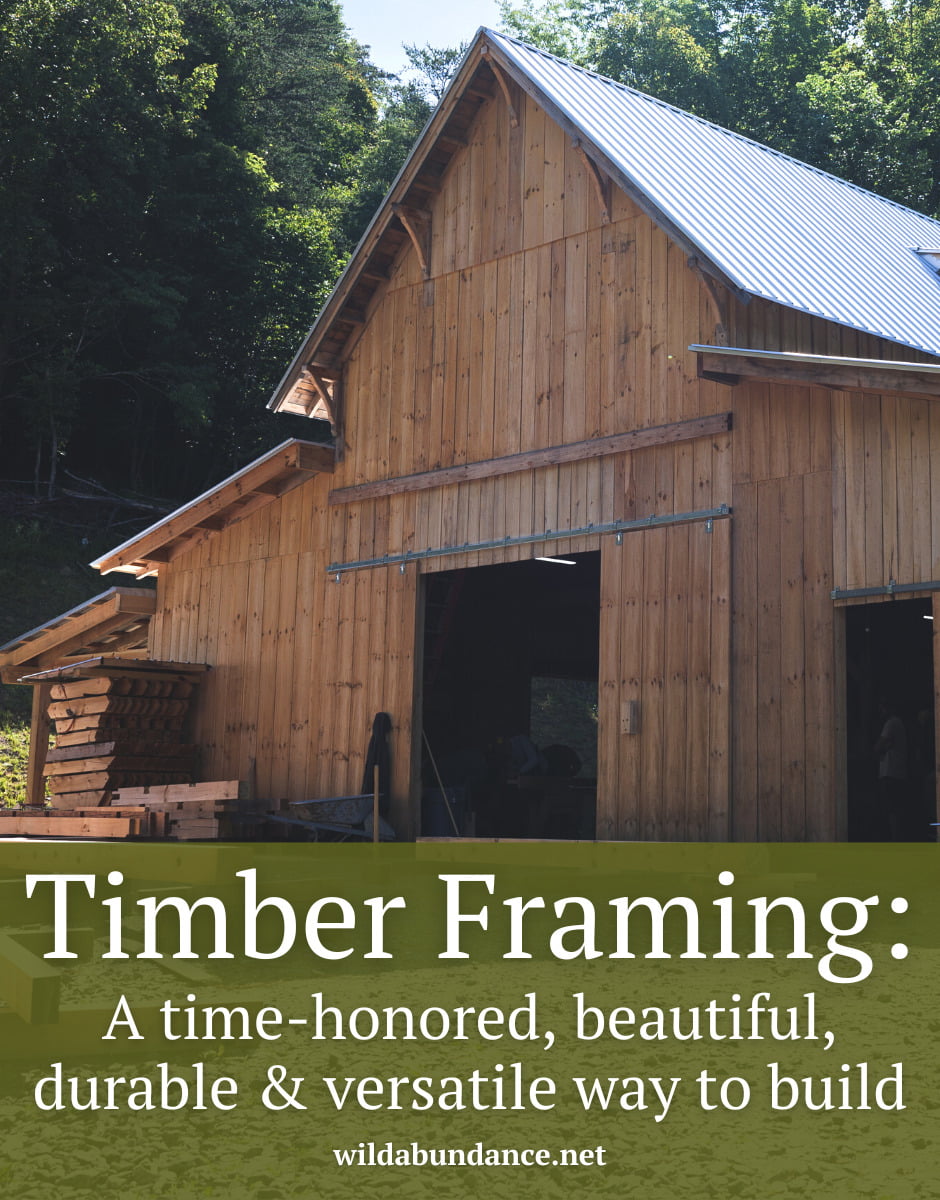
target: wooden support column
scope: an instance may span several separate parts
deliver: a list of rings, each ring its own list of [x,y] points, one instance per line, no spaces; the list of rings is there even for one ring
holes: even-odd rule
[[[51,683],[39,683],[33,685],[32,710],[27,775],[27,787],[26,802],[31,805],[43,805],[45,797],[45,783],[43,772],[46,762],[48,750],[49,720],[47,713],[51,695]]]

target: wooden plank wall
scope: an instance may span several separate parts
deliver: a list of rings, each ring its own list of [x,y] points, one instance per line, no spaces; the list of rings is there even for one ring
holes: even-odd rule
[[[834,706],[837,685],[832,602],[832,476],[830,422],[831,393],[818,389],[752,384],[735,389],[733,585],[733,835],[740,840],[821,840],[836,838],[835,786],[838,766]]]
[[[347,361],[345,456],[332,480],[316,479],[173,562],[162,574],[151,651],[160,658],[211,662],[198,729],[209,775],[244,775],[254,761],[260,793],[297,799],[358,789],[372,714],[391,712],[398,829],[407,837],[419,572],[528,558],[537,547],[509,547],[345,574],[337,584],[326,575],[328,563],[732,504],[731,520],[629,533],[621,546],[593,535],[544,543],[554,551],[602,549],[600,837],[815,839],[837,836],[836,648],[830,589],[841,582],[868,582],[891,563],[914,565],[928,520],[934,578],[940,538],[928,457],[910,431],[928,421],[932,448],[940,431],[920,402],[849,397],[817,389],[750,384],[733,389],[697,379],[688,344],[712,339],[716,314],[685,258],[623,195],[614,192],[611,223],[602,225],[594,189],[564,135],[533,103],[515,94],[519,128],[510,128],[501,94],[484,106],[433,204],[431,273],[426,281],[407,245]],[[733,434],[403,495],[330,507],[329,489],[731,410]],[[852,355],[917,357],[807,316],[758,301],[729,307],[731,344]],[[641,733],[622,734],[623,702],[640,700]]]
[[[153,631],[152,655],[212,664],[201,693],[194,739],[202,748],[201,773],[206,778],[255,776],[258,794],[268,799],[325,797],[359,791],[373,715],[386,710],[392,715],[395,746],[410,746],[416,576],[388,569],[345,575],[338,584],[327,575],[326,512],[328,481],[317,478],[175,561],[159,578],[158,602],[163,618]],[[409,755],[393,753],[393,793],[399,801],[408,795]],[[407,827],[403,810],[394,815],[400,829]]]
[[[724,389],[696,378],[694,356],[687,353],[690,335],[709,328],[710,319],[700,283],[683,256],[622,193],[614,192],[611,223],[603,226],[594,190],[578,155],[561,132],[530,100],[520,104],[520,126],[511,131],[500,96],[482,109],[467,147],[457,156],[433,206],[431,280],[424,281],[410,246],[404,251],[385,291],[378,296],[367,326],[350,357],[346,381],[349,446],[334,487],[599,436],[718,411]],[[482,214],[471,220],[478,173],[487,178]],[[494,214],[518,209],[519,219],[508,226]],[[525,149],[519,159],[507,153],[509,142]]]
[[[836,393],[833,408],[834,436],[837,448],[834,461],[835,587],[846,588],[885,586],[892,580],[899,583],[931,582],[940,579],[940,409],[935,402],[907,397]]]
[[[509,547],[412,565],[344,573],[337,584],[327,577],[327,563],[717,506],[732,500],[731,434],[335,508],[327,503],[328,489],[704,415],[727,407],[727,389],[697,379],[688,346],[710,329],[711,311],[684,258],[623,195],[614,195],[611,224],[604,225],[582,162],[561,132],[532,103],[517,96],[520,126],[512,130],[501,97],[486,106],[434,205],[432,278],[426,282],[407,247],[348,362],[345,456],[332,480],[316,479],[171,563],[161,574],[153,654],[214,664],[203,693],[198,731],[205,775],[256,773],[259,794],[293,799],[358,790],[371,716],[380,709],[392,713],[398,829],[407,836],[418,572],[531,557],[537,547]],[[721,836],[726,828],[728,784],[728,571],[730,524],[724,520],[708,535],[701,525],[627,535],[623,548],[604,538],[604,642],[623,656],[609,665],[610,757],[603,756],[602,836]],[[619,703],[637,679],[644,711],[643,748],[620,737]],[[618,624],[642,580],[639,639],[624,638]],[[545,543],[554,552],[598,548],[599,538],[590,536]],[[669,798],[663,809],[653,797],[661,786]],[[637,780],[647,799],[636,802]]]
[[[415,254],[407,246],[348,361],[346,382],[348,446],[334,488],[681,420],[719,411],[728,391],[696,377],[694,357],[685,348],[713,322],[701,284],[682,255],[621,192],[614,192],[611,223],[603,224],[593,185],[565,135],[531,100],[515,96],[520,125],[511,129],[501,95],[483,107],[433,204],[431,278],[423,280]],[[697,443],[638,456],[634,470],[615,459],[573,464],[347,507],[343,522],[334,522],[331,552],[334,562],[583,526],[620,516],[674,510],[674,495],[695,508],[706,493],[720,503],[730,501],[730,458],[726,444]],[[681,482],[675,491],[665,482],[674,476]]]
[[[626,535],[621,546],[609,538],[602,543],[599,720],[598,838],[607,839],[674,840],[726,840],[729,835],[730,749],[730,609],[731,523],[728,519],[640,531]],[[624,706],[631,702],[638,704],[639,731],[624,732]]]

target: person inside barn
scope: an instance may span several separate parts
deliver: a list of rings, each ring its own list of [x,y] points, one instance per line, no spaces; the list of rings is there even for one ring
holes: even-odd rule
[[[890,839],[894,841],[910,840],[913,836],[911,806],[908,791],[908,758],[907,735],[903,721],[898,714],[897,707],[890,698],[884,697],[878,701],[878,714],[882,727],[874,749],[879,761],[878,774],[879,796],[882,822],[886,823]]]

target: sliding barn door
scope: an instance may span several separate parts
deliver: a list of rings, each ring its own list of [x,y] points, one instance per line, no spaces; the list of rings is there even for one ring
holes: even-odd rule
[[[621,546],[605,538],[602,550],[600,643],[597,836],[601,839],[676,840],[725,840],[729,835],[730,518],[625,532]]]

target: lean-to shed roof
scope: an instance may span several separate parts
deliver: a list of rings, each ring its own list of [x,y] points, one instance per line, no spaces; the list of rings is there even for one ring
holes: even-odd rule
[[[399,214],[404,206],[426,204],[480,99],[497,94],[498,72],[512,79],[575,138],[597,166],[627,192],[688,253],[743,300],[755,295],[940,357],[940,226],[939,222],[660,101],[501,34],[481,28],[449,87],[269,404],[270,408],[312,413],[316,399],[306,366],[326,371],[341,364],[344,344],[361,324],[370,293],[407,237]]]

